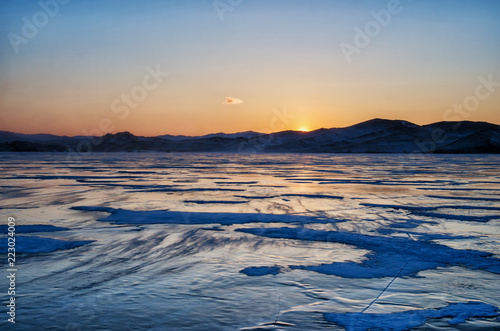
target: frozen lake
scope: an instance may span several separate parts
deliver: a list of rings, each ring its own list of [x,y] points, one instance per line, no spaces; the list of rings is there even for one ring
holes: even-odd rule
[[[339,330],[405,330],[500,330],[498,311],[500,305],[500,155],[445,155],[289,154],[277,155],[121,153],[84,155],[80,158],[68,159],[66,153],[0,153],[1,164],[2,252],[7,253],[7,217],[16,218],[16,329],[93,330]],[[7,302],[6,266],[0,281],[2,302]],[[4,312],[0,327],[11,327]]]

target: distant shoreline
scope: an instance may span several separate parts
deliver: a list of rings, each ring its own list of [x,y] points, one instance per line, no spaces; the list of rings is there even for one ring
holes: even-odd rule
[[[344,128],[319,129],[312,131],[284,131],[266,134],[249,131],[232,134],[219,133],[198,137],[172,136],[166,135],[154,137],[136,136],[129,132],[109,133],[102,136],[81,136],[71,137],[45,134],[31,135],[0,131],[0,152],[58,152],[74,154],[93,152],[172,152],[185,153],[194,152],[207,153],[214,152],[248,154],[289,153],[334,153],[357,154],[363,153],[378,154],[500,154],[500,125],[483,122],[462,121],[456,122],[439,122],[421,126],[402,120],[374,119]]]

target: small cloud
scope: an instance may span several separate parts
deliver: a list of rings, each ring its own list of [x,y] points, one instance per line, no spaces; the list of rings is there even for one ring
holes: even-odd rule
[[[226,97],[226,99],[224,103],[222,104],[231,105],[236,104],[240,104],[244,102],[244,101],[239,99],[230,97]]]

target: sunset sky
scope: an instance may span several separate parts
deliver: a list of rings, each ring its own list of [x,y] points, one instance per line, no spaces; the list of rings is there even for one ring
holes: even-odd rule
[[[404,119],[421,125],[442,120],[470,120],[500,123],[500,0],[407,0],[395,1],[317,0],[218,0],[150,1],[44,0],[40,1],[1,0],[0,7],[0,130],[28,133],[45,133],[75,135],[125,131],[148,136],[167,134],[199,135],[215,132],[234,132],[250,130],[268,132],[276,129],[315,129],[323,127],[342,127],[373,118]],[[358,32],[367,30],[371,36],[360,37]]]

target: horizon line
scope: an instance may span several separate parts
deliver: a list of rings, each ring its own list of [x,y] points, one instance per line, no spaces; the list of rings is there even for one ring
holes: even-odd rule
[[[79,134],[73,135],[49,133],[45,132],[33,133],[27,133],[0,129],[0,132],[4,132],[27,135],[49,135],[63,137],[97,137],[104,136],[108,134],[130,133],[131,134],[138,137],[150,137],[152,138],[161,136],[184,137],[193,137],[193,138],[219,134],[230,135],[245,133],[255,133],[265,135],[288,131],[297,132],[312,132],[320,130],[341,129],[376,120],[389,121],[395,122],[400,121],[405,122],[419,126],[425,126],[438,123],[448,122],[450,123],[465,122],[486,123],[500,126],[500,123],[496,123],[479,120],[470,120],[448,121],[444,120],[440,121],[432,122],[425,124],[417,124],[417,123],[402,119],[391,119],[375,117],[370,119],[355,123],[350,125],[338,127],[322,127],[310,130],[296,129],[288,129],[270,132],[261,132],[252,130],[248,130],[233,132],[225,132],[221,131],[217,132],[211,132],[198,135],[176,134],[164,133],[156,135],[137,135],[129,130],[125,130],[109,132],[104,132],[100,135],[89,135]]]

